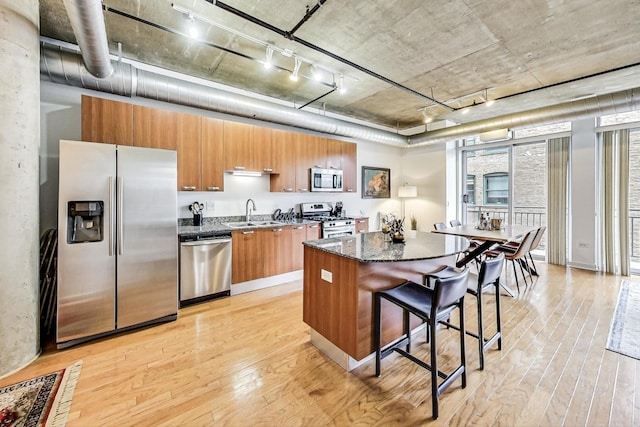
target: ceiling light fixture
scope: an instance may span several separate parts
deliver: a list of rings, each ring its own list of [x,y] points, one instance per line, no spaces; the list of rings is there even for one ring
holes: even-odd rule
[[[266,56],[264,64],[265,69],[271,69],[272,67],[272,63],[273,49],[270,45],[266,45]]]
[[[339,77],[339,81],[338,86],[340,95],[341,94],[345,94],[346,92],[346,88],[344,84],[344,78],[343,74],[340,74]]]
[[[198,29],[193,14],[189,13],[188,13],[186,17],[189,23],[188,26],[188,33],[191,38],[196,39],[198,38],[199,32],[198,34]]]
[[[321,70],[317,65],[313,64],[311,66],[312,77],[313,75],[314,80],[318,81],[322,80],[323,74]]]
[[[298,76],[299,72],[302,62],[302,60],[296,56],[294,56],[294,69],[292,73],[289,78],[293,81],[297,82],[298,80]]]

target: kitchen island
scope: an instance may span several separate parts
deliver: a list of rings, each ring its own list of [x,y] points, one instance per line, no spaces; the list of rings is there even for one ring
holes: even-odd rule
[[[394,243],[387,241],[381,232],[370,232],[352,236],[306,241],[304,251],[303,321],[311,327],[311,343],[346,370],[351,370],[367,359],[373,352],[373,292],[394,287],[408,280],[422,284],[422,274],[433,271],[442,265],[455,265],[455,256],[469,247],[469,240],[460,237],[440,235],[424,232],[408,232],[405,243]],[[400,309],[384,305],[383,342],[387,343],[402,333],[402,317]],[[413,318],[412,325],[420,326],[419,319]]]

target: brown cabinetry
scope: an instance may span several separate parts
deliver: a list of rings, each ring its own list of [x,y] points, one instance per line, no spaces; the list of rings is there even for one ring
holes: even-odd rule
[[[131,104],[83,95],[81,102],[81,128],[82,140],[86,141],[126,145],[133,145],[133,106]]]
[[[177,146],[177,112],[136,105],[133,105],[133,130],[134,134],[133,141],[135,146],[176,150]]]
[[[224,126],[225,122],[218,119],[207,117],[202,117],[201,122],[201,133],[202,167],[202,191],[223,191],[224,189]]]
[[[257,230],[232,231],[232,283],[238,283],[265,277],[263,258],[265,252],[262,239],[265,235]]]
[[[342,169],[342,146],[347,143],[338,140],[330,139],[326,139],[326,167],[332,169]]]
[[[295,225],[297,226],[292,226],[292,230],[291,234],[292,238],[292,271],[303,269],[304,253],[304,248],[302,243],[307,239],[307,230],[305,225]]]
[[[263,250],[263,265],[264,276],[267,277],[285,273],[292,271],[292,226],[284,226],[275,228],[263,229],[257,231],[264,236],[261,239],[264,245]]]
[[[281,130],[273,129],[271,134],[272,150],[274,162],[274,169],[275,173],[270,176],[270,191],[275,192],[293,192],[297,191],[296,182],[296,153],[293,148],[295,143],[295,133]]]
[[[260,127],[246,124],[224,121],[224,169],[230,171],[256,171],[270,173],[274,168],[272,150],[272,129]]]
[[[342,142],[341,147],[341,165],[343,172],[343,192],[355,193],[358,191],[357,186],[357,145],[353,143]]]
[[[306,240],[316,240],[321,238],[322,236],[321,231],[321,227],[319,223],[314,223],[316,224],[307,224],[306,227],[307,232],[306,233]]]
[[[355,229],[356,233],[365,233],[369,231],[369,222],[368,218],[357,218],[355,221]]]
[[[177,113],[176,128],[176,138],[178,181],[178,191],[202,191],[202,186],[201,176],[202,174],[201,127],[201,120],[200,116],[181,113]]]

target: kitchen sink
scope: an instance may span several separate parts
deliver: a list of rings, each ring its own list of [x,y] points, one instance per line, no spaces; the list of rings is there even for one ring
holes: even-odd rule
[[[275,221],[242,221],[238,222],[232,222],[224,223],[224,225],[233,228],[257,227],[277,225],[285,225],[281,222]]]

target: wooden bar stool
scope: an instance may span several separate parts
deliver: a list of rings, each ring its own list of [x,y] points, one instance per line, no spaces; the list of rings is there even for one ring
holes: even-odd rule
[[[460,376],[462,381],[462,388],[466,388],[465,328],[464,330],[464,299],[467,289],[468,270],[466,267],[461,273],[445,278],[439,278],[435,281],[434,289],[430,289],[420,284],[408,281],[392,289],[376,292],[374,296],[374,343],[376,351],[376,376],[381,376],[381,360],[393,352],[397,352],[408,359],[431,372],[432,418],[437,419],[439,396],[445,390]],[[460,364],[450,375],[438,370],[437,345],[436,332],[438,323],[447,319],[457,307],[459,311],[460,339]],[[381,343],[382,331],[382,318],[381,308],[383,299],[388,301],[402,308],[404,317],[404,334],[383,348]],[[427,324],[428,331],[427,336],[430,342],[430,365],[410,354],[411,337],[410,314],[417,316]],[[440,384],[439,377],[443,379]]]

